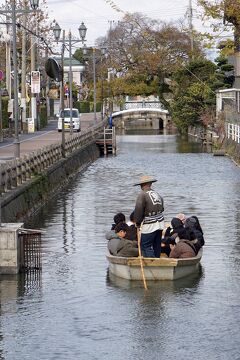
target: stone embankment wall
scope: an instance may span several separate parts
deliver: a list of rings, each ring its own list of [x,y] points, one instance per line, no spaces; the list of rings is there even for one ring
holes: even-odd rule
[[[61,160],[43,172],[39,175],[13,190],[2,195],[1,214],[1,220],[6,223],[24,221],[30,216],[37,212],[41,207],[63,187],[80,171],[84,170],[99,157],[99,150],[95,142],[77,150],[66,158]]]
[[[225,139],[223,143],[222,144],[222,148],[226,154],[227,155],[237,164],[240,165],[240,144],[235,141],[231,139]]]
[[[188,130],[189,135],[193,136],[197,138],[197,140],[202,141],[202,142],[207,144],[208,143],[212,145],[212,151],[224,155],[224,154],[228,156],[238,165],[240,165],[240,143],[237,138],[231,134],[229,134],[227,130],[223,130],[219,137],[215,132],[208,130],[204,130],[200,128],[195,128],[193,127]]]

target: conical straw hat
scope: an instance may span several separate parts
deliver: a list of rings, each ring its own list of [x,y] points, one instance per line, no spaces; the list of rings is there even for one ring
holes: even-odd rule
[[[148,183],[152,183],[157,181],[158,180],[154,178],[154,177],[146,175],[142,176],[141,176],[138,182],[133,185],[135,186],[140,185]]]

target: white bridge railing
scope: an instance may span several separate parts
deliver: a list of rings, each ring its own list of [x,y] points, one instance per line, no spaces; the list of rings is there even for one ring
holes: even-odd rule
[[[238,143],[240,143],[240,125],[236,124],[227,123],[226,125],[227,129],[226,130],[227,134],[227,138],[232,140]]]
[[[164,109],[163,105],[158,101],[126,101],[125,104],[124,108],[125,110],[134,109],[151,108]]]
[[[62,146],[60,141],[58,143],[50,145],[16,159],[5,162],[7,163],[0,164],[0,194],[7,192],[19,186],[29,180],[40,174],[45,170],[62,159]],[[65,149],[66,157],[73,153],[76,150],[96,141],[97,136],[102,130],[105,124],[105,121],[86,130],[80,134],[74,135],[68,140],[66,140]]]

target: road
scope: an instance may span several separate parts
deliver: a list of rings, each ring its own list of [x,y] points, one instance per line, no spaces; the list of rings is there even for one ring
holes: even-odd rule
[[[20,156],[22,156],[33,151],[52,144],[54,143],[61,142],[62,138],[62,133],[57,131],[57,120],[50,120],[47,126],[43,129],[34,133],[28,134],[19,134],[20,144]],[[0,145],[0,162],[5,162],[6,160],[10,160],[14,158],[14,143],[13,145],[14,138],[5,139]],[[81,131],[86,129],[94,124],[94,113],[88,114],[82,114],[81,119]],[[64,133],[67,140],[70,136],[69,132]],[[100,115],[99,113],[97,119],[100,120]]]

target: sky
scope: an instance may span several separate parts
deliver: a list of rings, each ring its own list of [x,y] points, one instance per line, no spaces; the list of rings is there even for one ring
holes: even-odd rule
[[[168,21],[176,20],[185,16],[188,6],[189,0],[173,0],[169,1],[165,0],[113,0],[90,0],[86,1],[80,0],[47,0],[47,4],[49,9],[49,14],[51,19],[55,19],[64,30],[70,30],[77,35],[77,30],[82,21],[84,22],[87,28],[87,35],[86,37],[88,46],[94,45],[97,38],[106,34],[110,26],[114,26],[114,24],[124,16],[124,13],[131,12],[140,12],[151,18]],[[114,10],[114,3],[121,12]],[[193,8],[197,3],[193,1]],[[148,7],[150,3],[152,7]]]
[[[79,37],[78,30],[79,26],[83,21],[87,28],[86,43],[87,47],[94,46],[97,38],[106,35],[109,28],[122,19],[125,13],[130,12],[139,12],[151,18],[169,22],[175,22],[179,19],[185,18],[186,24],[188,23],[187,14],[190,0],[105,0],[46,0],[50,20],[56,20],[62,29],[65,29],[67,35],[69,29],[75,37]],[[197,30],[204,31],[209,31],[209,28],[205,28],[199,19],[200,9],[197,4],[197,0],[191,0],[193,11],[193,25]],[[208,51],[208,58],[214,58],[216,54],[215,49]],[[4,4],[5,0],[0,0],[0,4]],[[39,0],[41,5],[42,0]],[[213,55],[211,57],[211,51]]]

